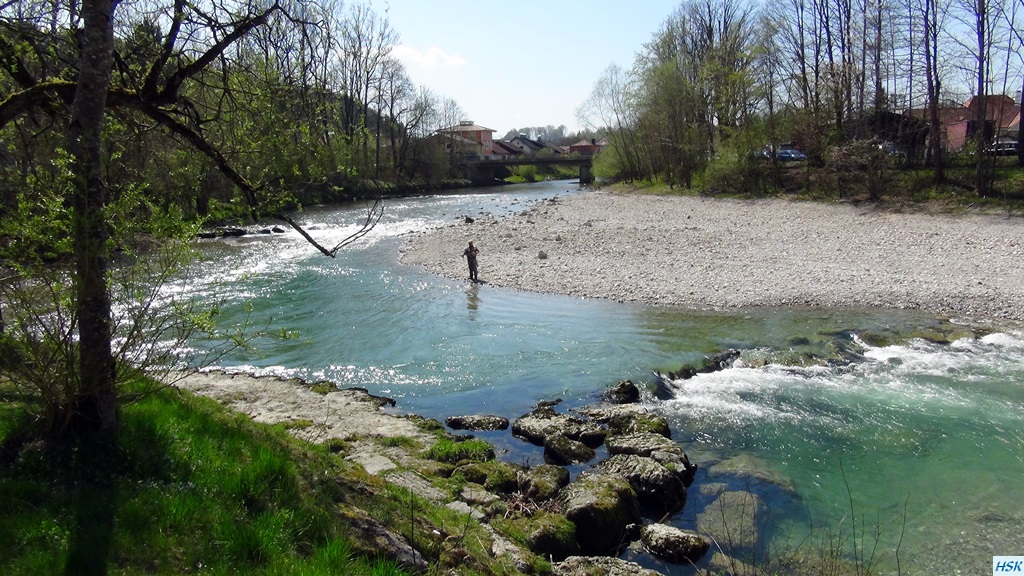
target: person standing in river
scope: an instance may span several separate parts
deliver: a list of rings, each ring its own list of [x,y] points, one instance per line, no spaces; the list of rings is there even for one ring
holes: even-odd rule
[[[473,242],[469,242],[468,246],[464,251],[463,255],[467,260],[469,271],[469,277],[474,282],[478,282],[478,267],[477,256],[480,250],[474,246]]]

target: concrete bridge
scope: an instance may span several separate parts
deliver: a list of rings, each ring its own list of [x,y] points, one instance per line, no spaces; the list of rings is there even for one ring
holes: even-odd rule
[[[569,157],[559,156],[542,157],[528,156],[509,158],[499,158],[475,156],[458,159],[458,164],[465,168],[468,179],[475,185],[485,185],[492,184],[496,177],[494,168],[525,165],[549,165],[578,166],[580,183],[588,184],[593,182],[592,167],[592,156],[573,156]]]

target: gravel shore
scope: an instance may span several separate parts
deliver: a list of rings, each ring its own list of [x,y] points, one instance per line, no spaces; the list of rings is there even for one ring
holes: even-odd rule
[[[459,280],[468,276],[462,250],[470,240],[480,249],[480,278],[490,285],[522,290],[702,309],[756,306],[874,307],[924,310],[957,318],[1024,321],[1024,220],[1015,215],[900,213],[869,207],[770,199],[748,201],[590,191],[538,203],[525,213],[504,219],[478,218],[413,236],[401,257],[404,263],[423,266],[432,273]]]

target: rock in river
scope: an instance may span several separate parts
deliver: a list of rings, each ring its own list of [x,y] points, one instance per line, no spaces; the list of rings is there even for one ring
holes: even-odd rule
[[[509,425],[508,419],[500,416],[492,415],[463,415],[459,416],[451,416],[445,419],[445,424],[455,430],[492,431],[508,429]]]
[[[576,535],[581,551],[585,554],[605,554],[613,552],[625,543],[627,526],[641,522],[639,505],[636,494],[625,479],[616,475],[588,471],[578,477],[576,481],[565,487],[558,497],[566,516],[576,525]]]
[[[710,543],[695,532],[676,528],[662,524],[651,524],[641,527],[641,540],[648,550],[656,556],[673,563],[690,563],[695,562],[702,558],[710,548]]]
[[[627,480],[636,493],[639,503],[647,510],[660,514],[676,512],[681,509],[686,502],[687,490],[681,479],[674,473],[652,458],[634,455],[616,455],[596,465],[596,469],[622,477]]]

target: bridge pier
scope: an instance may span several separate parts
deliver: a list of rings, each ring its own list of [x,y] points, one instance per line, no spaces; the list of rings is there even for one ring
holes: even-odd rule
[[[489,166],[480,164],[471,164],[466,166],[466,175],[468,180],[474,185],[490,185],[494,184],[495,175],[493,166]]]
[[[580,165],[580,171],[579,178],[580,184],[589,184],[593,183],[594,179],[592,172],[592,165],[588,164]]]

